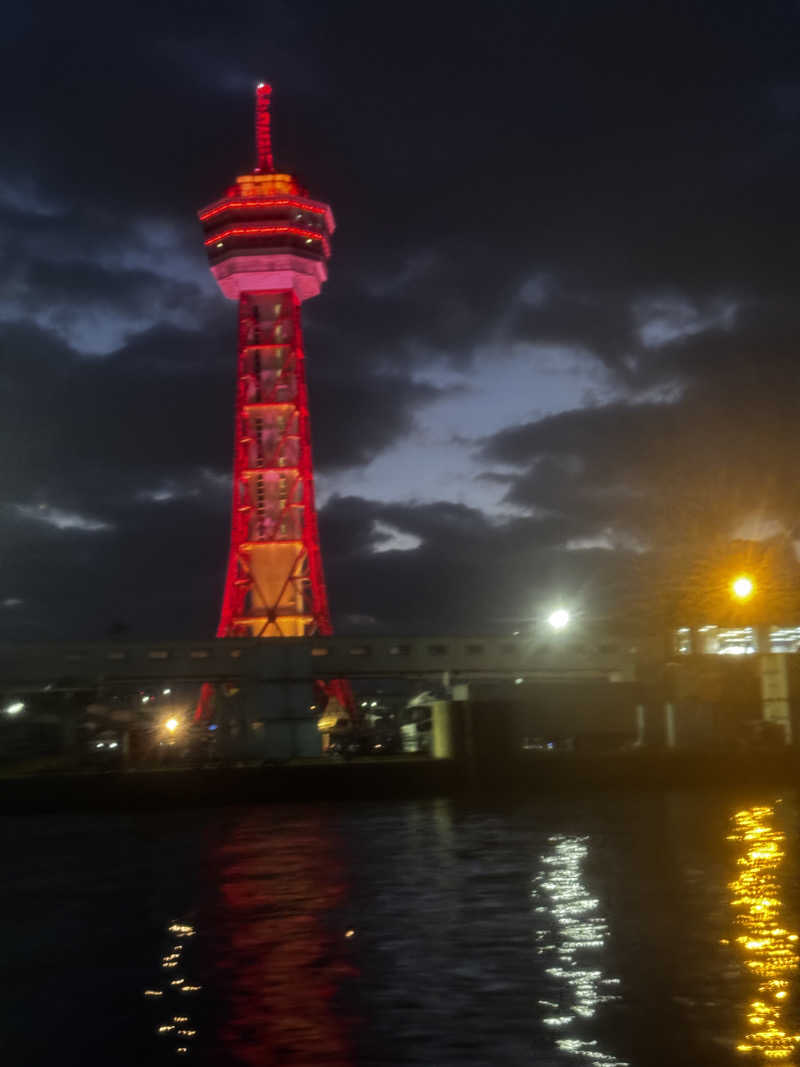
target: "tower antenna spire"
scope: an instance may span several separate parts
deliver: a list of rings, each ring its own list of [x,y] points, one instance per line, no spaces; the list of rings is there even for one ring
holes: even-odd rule
[[[257,158],[256,172],[265,173],[274,173],[275,169],[272,152],[270,103],[272,89],[269,83],[259,82],[256,89],[255,127]]]

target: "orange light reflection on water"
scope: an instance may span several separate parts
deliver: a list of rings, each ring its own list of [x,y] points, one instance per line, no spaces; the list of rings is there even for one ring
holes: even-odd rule
[[[736,813],[733,818],[735,831],[728,838],[742,846],[737,860],[738,876],[729,886],[732,894],[730,904],[734,911],[735,941],[747,970],[756,982],[755,994],[747,1005],[745,1035],[737,1046],[739,1052],[759,1054],[766,1061],[788,1061],[796,1050],[800,1035],[791,1033],[786,1029],[785,1010],[792,991],[791,982],[799,963],[797,934],[786,929],[781,920],[783,905],[778,874],[785,855],[784,846],[785,834],[774,825],[775,809],[771,806],[756,806]]]

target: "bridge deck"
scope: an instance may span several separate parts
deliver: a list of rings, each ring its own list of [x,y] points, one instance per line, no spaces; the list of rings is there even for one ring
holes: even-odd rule
[[[633,681],[635,654],[620,645],[554,641],[550,645],[521,638],[431,636],[427,637],[377,637],[371,636],[256,639],[211,639],[207,641],[128,642],[0,643],[0,685],[5,687],[53,684],[69,687],[107,682],[133,682],[153,680],[192,681],[286,682],[345,677],[353,679],[394,677],[441,678],[443,674],[465,678],[518,676],[553,680],[604,679],[611,681]]]

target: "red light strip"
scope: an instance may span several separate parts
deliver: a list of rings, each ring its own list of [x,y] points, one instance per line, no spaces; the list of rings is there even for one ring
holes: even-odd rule
[[[243,346],[246,350],[255,349],[281,349],[289,347],[290,343],[291,342],[287,341],[286,342],[265,344],[259,343],[247,343]],[[252,377],[254,376],[251,371],[248,376]],[[265,290],[265,292],[270,292],[269,290]]]
[[[301,210],[322,216],[326,214],[326,208],[313,207],[294,199],[262,198],[229,199],[219,206],[198,213],[199,221],[204,222],[226,211],[265,207],[295,207]]]
[[[277,226],[245,226],[228,229],[206,240],[203,244],[207,247],[217,244],[232,236],[260,236],[272,234],[288,234],[321,241],[326,255],[330,254],[329,244],[323,235],[316,232],[289,226],[275,225]]]
[[[321,239],[322,235],[312,231],[295,227],[282,225],[268,226],[257,225],[230,228],[215,235],[204,242],[205,246],[209,246],[230,236],[245,235],[259,235],[273,233],[287,233],[307,238]]]

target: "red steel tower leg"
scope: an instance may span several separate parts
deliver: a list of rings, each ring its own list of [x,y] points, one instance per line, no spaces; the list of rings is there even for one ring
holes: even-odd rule
[[[239,346],[236,408],[233,505],[230,554],[218,636],[289,637],[331,632],[314,506],[312,457],[299,302],[293,291],[242,292],[239,301]]]

